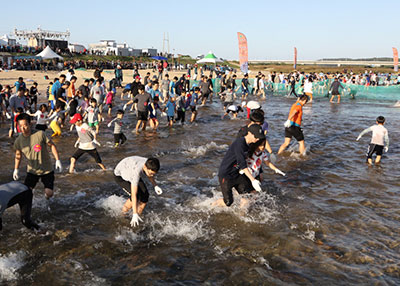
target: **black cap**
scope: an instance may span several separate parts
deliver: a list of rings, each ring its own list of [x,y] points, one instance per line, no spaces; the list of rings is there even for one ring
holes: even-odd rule
[[[252,133],[254,135],[256,139],[259,139],[264,140],[266,138],[261,126],[257,124],[253,124],[249,127],[248,128],[248,132]]]

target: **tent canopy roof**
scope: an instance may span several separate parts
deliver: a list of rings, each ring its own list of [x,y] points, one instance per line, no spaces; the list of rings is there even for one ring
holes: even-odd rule
[[[36,56],[42,57],[44,59],[52,59],[54,58],[63,59],[62,57],[57,54],[48,46],[46,46],[46,48],[40,53]]]

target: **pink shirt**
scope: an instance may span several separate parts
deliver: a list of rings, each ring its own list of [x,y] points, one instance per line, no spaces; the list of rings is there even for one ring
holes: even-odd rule
[[[114,95],[112,92],[108,92],[110,93],[107,93],[106,98],[106,104],[112,104],[113,99]]]

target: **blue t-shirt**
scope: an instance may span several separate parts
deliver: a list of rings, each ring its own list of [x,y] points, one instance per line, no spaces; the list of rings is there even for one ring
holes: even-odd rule
[[[26,88],[25,82],[20,83],[19,81],[16,81],[14,85],[16,86],[16,90],[17,92],[19,88],[22,87]]]
[[[168,116],[174,116],[175,112],[176,103],[174,102],[168,101],[166,105],[167,113]]]
[[[61,84],[58,80],[52,85],[52,89],[51,91],[54,96],[58,95],[57,94],[57,91],[61,88]]]
[[[173,81],[171,81],[170,86],[170,92],[173,94],[175,94],[175,87],[176,83]]]
[[[149,92],[153,100],[156,97],[161,98],[159,99],[163,100],[163,97],[161,92],[157,89],[157,90],[152,89],[151,88]]]
[[[198,95],[197,93],[193,93],[190,98],[190,106],[196,106],[196,103],[198,99]]]

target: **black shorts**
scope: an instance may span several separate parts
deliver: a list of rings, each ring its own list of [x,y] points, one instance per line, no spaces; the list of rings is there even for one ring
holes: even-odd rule
[[[288,128],[285,128],[285,136],[286,138],[290,138],[294,137],[297,141],[302,141],[304,140],[304,136],[301,127],[295,126],[294,125]]]
[[[46,131],[45,130],[47,129],[47,125],[45,124],[36,124],[36,127],[34,127],[38,130]]]
[[[224,103],[224,107],[226,107],[231,105],[234,103],[231,101],[225,101]]]
[[[124,144],[127,139],[125,135],[122,133],[118,133],[120,134],[114,134],[114,143],[120,143],[121,145]]]
[[[337,91],[332,91],[332,95],[336,96],[341,94]]]
[[[141,177],[138,184],[137,199],[139,201],[145,203],[147,203],[149,198],[149,193],[147,187]],[[129,181],[125,181],[121,176],[118,176],[114,175],[114,178],[118,185],[130,193],[131,193],[131,184]]]
[[[27,173],[27,175],[25,179],[24,184],[31,189],[34,189],[40,178],[45,188],[47,188],[53,190],[54,186],[54,179],[55,179],[54,175],[54,171],[50,172],[50,173],[42,175],[36,175],[31,173]]]
[[[138,111],[138,120],[145,121],[149,120],[148,119],[148,111]]]
[[[207,99],[209,97],[210,93],[208,92],[203,94],[202,93],[202,97]]]
[[[112,109],[110,108],[112,108],[112,104],[107,104],[108,108]]]
[[[190,108],[192,112],[196,112],[196,106],[190,106]]]
[[[96,149],[88,150],[83,150],[78,148],[72,156],[72,158],[76,159],[77,160],[85,153],[87,153],[95,159],[96,163],[100,164],[102,161],[99,154],[98,153]]]
[[[367,158],[372,158],[372,156],[375,152],[377,156],[382,156],[383,152],[383,150],[384,146],[375,144],[369,144],[368,150],[366,156],[367,154]]]
[[[250,180],[245,175],[241,175],[234,179],[230,179],[224,178],[219,177],[219,181],[224,201],[227,206],[230,206],[233,202],[233,197],[232,188],[235,187],[239,194],[249,193],[255,188],[253,188]]]
[[[33,96],[31,96],[30,99],[30,103],[33,104],[37,104],[37,96],[35,95]]]

